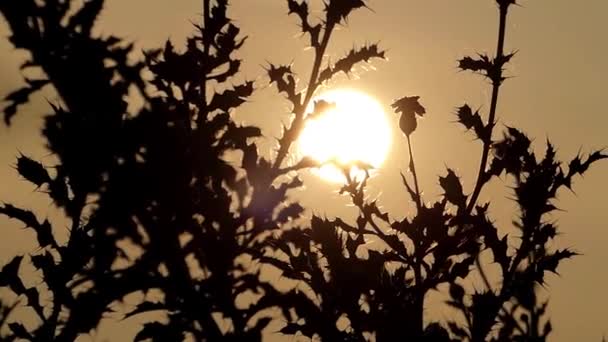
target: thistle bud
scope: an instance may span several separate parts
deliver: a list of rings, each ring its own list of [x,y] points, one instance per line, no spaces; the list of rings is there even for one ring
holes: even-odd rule
[[[425,108],[418,102],[419,96],[408,97],[407,96],[395,101],[392,105],[396,113],[401,113],[399,125],[403,133],[408,136],[417,128],[416,114],[422,117],[426,112]]]

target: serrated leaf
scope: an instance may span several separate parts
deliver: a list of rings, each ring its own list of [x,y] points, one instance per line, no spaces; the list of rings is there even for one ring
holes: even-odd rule
[[[469,56],[466,56],[459,60],[459,69],[466,70],[475,72],[479,72],[484,71],[487,73],[491,70],[493,66],[492,62],[488,56],[479,54],[477,58],[473,58]]]
[[[466,104],[458,108],[457,112],[458,122],[462,124],[467,130],[473,129],[475,133],[476,137],[485,143],[490,143],[489,130],[484,126],[483,121],[478,111],[473,112],[469,105]]]
[[[445,177],[439,177],[439,181],[440,185],[444,191],[444,195],[447,200],[455,205],[459,207],[464,207],[466,204],[466,197],[463,193],[463,189],[458,176],[451,169],[447,169],[448,173]]]
[[[208,105],[208,111],[212,112],[216,110],[221,110],[224,112],[228,112],[232,109],[237,107],[244,103],[248,97],[250,97],[254,90],[253,85],[253,81],[249,81],[239,85],[233,87],[232,89],[228,89],[221,93],[216,93],[212,98]]]
[[[289,14],[295,14],[300,18],[301,28],[302,32],[310,36],[310,46],[316,47],[320,45],[319,39],[321,28],[321,24],[312,25],[309,20],[309,10],[307,1],[303,1],[299,2],[295,0],[287,0],[289,12]]]
[[[369,62],[372,58],[385,59],[385,52],[378,49],[378,45],[372,44],[374,45],[365,46],[358,49],[355,48],[349,51],[349,52],[346,56],[341,58],[332,66],[331,65],[321,71],[319,75],[319,83],[323,83],[329,80],[336,75],[341,72],[347,75],[350,73],[355,65],[362,62]]]
[[[40,163],[29,158],[24,155],[20,155],[17,160],[17,170],[22,177],[39,187],[46,183],[50,183],[51,179],[45,167]]]
[[[343,21],[346,21],[351,12],[355,10],[367,6],[363,0],[342,0],[338,1],[334,0],[325,3],[325,10],[327,14],[327,23],[337,24]]]
[[[7,125],[11,125],[11,120],[16,113],[19,106],[27,103],[31,95],[42,88],[42,87],[50,82],[47,80],[27,80],[26,78],[26,82],[29,85],[21,88],[11,93],[5,97],[5,101],[9,102],[9,104],[4,110],[4,120]]]
[[[539,262],[539,266],[545,271],[549,271],[553,273],[558,274],[557,269],[558,266],[562,260],[569,259],[579,254],[568,249],[562,249],[564,250],[559,250],[552,254],[548,256],[542,258]]]
[[[0,207],[0,214],[5,215],[10,218],[17,219],[36,232],[39,246],[43,248],[49,245],[56,246],[56,242],[52,233],[52,229],[49,221],[45,220],[43,223],[39,223],[33,212],[15,207],[9,204],[6,204]]]
[[[10,262],[3,266],[0,272],[0,286],[7,286],[14,292],[18,295],[22,294],[26,292],[26,290],[18,274],[20,265],[23,258],[23,256],[15,256]]]

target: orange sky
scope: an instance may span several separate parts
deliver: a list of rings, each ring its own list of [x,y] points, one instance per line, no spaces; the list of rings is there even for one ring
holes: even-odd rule
[[[464,176],[465,189],[472,189],[473,171],[477,168],[480,146],[455,123],[454,109],[465,101],[486,113],[491,89],[484,79],[456,70],[456,60],[466,54],[493,51],[496,33],[496,10],[493,0],[440,1],[436,0],[369,0],[372,11],[358,11],[336,35],[328,53],[336,58],[354,44],[377,42],[388,51],[388,61],[373,63],[378,71],[358,72],[359,79],[340,78],[331,86],[353,88],[367,93],[380,101],[395,124],[398,116],[390,113],[390,100],[407,95],[419,95],[428,113],[413,136],[414,152],[422,188],[428,200],[439,193],[437,175],[444,174],[446,164]],[[548,137],[558,148],[558,155],[565,160],[582,151],[608,146],[605,94],[608,69],[605,65],[608,46],[606,17],[608,1],[521,1],[523,7],[514,8],[509,19],[506,48],[520,50],[507,72],[513,77],[503,86],[498,109],[499,123],[521,128],[531,136],[539,148]],[[562,192],[558,206],[566,210],[557,216],[562,232],[557,245],[573,247],[584,255],[562,265],[560,277],[549,277],[553,328],[552,341],[599,340],[608,332],[608,296],[604,288],[608,280],[608,230],[608,207],[605,196],[608,192],[608,163],[599,164],[575,184],[576,193]],[[238,119],[260,125],[268,137],[277,136],[288,105],[265,83],[262,66],[268,61],[285,64],[293,61],[302,78],[308,77],[312,52],[304,50],[306,39],[297,39],[296,18],[286,16],[286,3],[280,0],[233,0],[231,15],[249,38],[240,55],[245,59],[243,76],[257,80],[260,91],[236,114]],[[189,0],[173,1],[109,0],[98,25],[98,32],[118,34],[146,48],[158,47],[169,37],[179,45],[191,31],[190,21],[197,21],[201,1]],[[48,202],[29,185],[19,179],[11,166],[19,150],[41,160],[50,160],[38,135],[42,116],[48,109],[42,96],[38,96],[33,104],[25,107],[10,129],[0,125],[0,200],[37,208],[39,213],[54,216]],[[402,189],[398,171],[407,167],[406,146],[395,125],[391,154],[372,184],[372,193],[379,194],[380,202],[393,217],[408,215],[413,208]],[[301,193],[301,200],[320,214],[331,216],[352,214],[345,199],[335,194],[338,187],[306,174],[306,190]],[[18,66],[24,55],[13,50],[6,39],[9,30],[0,19],[0,96],[20,85]],[[0,217],[4,232],[0,245],[0,264],[4,264],[12,254],[33,251],[33,235]],[[480,200],[492,200],[491,213],[507,233],[514,212],[503,181],[497,180],[481,195]],[[45,96],[52,100],[53,94],[46,91]],[[270,148],[270,139],[264,146]]]

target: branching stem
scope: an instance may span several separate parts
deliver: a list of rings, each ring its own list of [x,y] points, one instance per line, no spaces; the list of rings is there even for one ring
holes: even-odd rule
[[[489,135],[490,139],[484,141],[481,159],[479,167],[478,175],[475,187],[466,210],[467,213],[470,213],[475,205],[483,187],[486,177],[486,170],[490,148],[492,144],[491,138],[496,119],[496,112],[500,87],[502,82],[502,70],[500,70],[497,77],[493,80],[492,95],[487,126],[486,127],[490,130]],[[508,5],[499,5],[500,16],[498,38],[497,48],[495,62],[503,60],[504,54],[504,45],[506,29],[506,22],[508,10]]]
[[[279,170],[281,164],[287,155],[292,144],[295,139],[294,134],[300,130],[304,122],[304,115],[309,103],[317,89],[319,85],[318,79],[321,65],[332,33],[334,28],[334,24],[328,23],[324,31],[322,40],[319,46],[315,48],[315,57],[304,100],[296,112],[290,127],[284,131],[283,136],[280,140],[279,145],[279,150],[275,161],[273,167],[275,171]]]
[[[477,177],[476,184],[466,209],[466,213],[470,214],[476,203],[486,181],[486,171],[489,153],[492,142],[492,134],[496,119],[496,114],[499,92],[502,81],[502,70],[499,70],[497,76],[493,79],[492,88],[492,95],[488,120],[487,124],[488,134],[490,138],[483,143],[483,149]],[[506,31],[506,23],[509,5],[501,5],[499,7],[499,13],[500,17],[499,22],[498,39],[496,52],[495,63],[503,60],[504,54],[504,46]],[[488,289],[491,290],[492,288],[487,276],[482,266],[479,255],[476,258],[476,265],[479,271],[481,277]]]

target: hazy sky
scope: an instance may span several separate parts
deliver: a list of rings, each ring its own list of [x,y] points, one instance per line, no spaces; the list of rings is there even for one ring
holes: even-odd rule
[[[437,175],[444,173],[446,164],[464,176],[465,189],[472,189],[473,173],[477,168],[480,146],[454,122],[454,109],[466,102],[486,113],[491,89],[486,81],[471,74],[458,72],[456,59],[480,51],[494,52],[497,16],[494,0],[373,0],[368,2],[373,11],[358,11],[336,35],[328,54],[337,58],[353,45],[377,42],[388,51],[388,61],[374,63],[376,71],[357,71],[358,79],[341,78],[331,86],[359,89],[378,99],[384,106],[390,119],[396,124],[398,117],[390,112],[391,99],[418,94],[428,113],[412,137],[421,185],[429,201],[438,193]],[[513,8],[509,19],[506,49],[519,51],[507,72],[512,77],[502,89],[498,112],[500,123],[521,128],[533,138],[536,146],[541,148],[548,137],[555,144],[562,159],[568,159],[578,152],[608,146],[606,99],[608,69],[605,65],[608,48],[607,2],[600,0],[567,1],[563,0],[521,1],[522,7]],[[554,330],[551,341],[599,341],[608,330],[608,297],[605,287],[608,282],[608,226],[608,203],[608,163],[599,164],[575,184],[576,193],[562,192],[558,206],[566,210],[555,217],[562,228],[557,245],[571,247],[584,254],[560,266],[562,277],[549,277],[550,307]],[[251,102],[237,113],[238,119],[262,126],[267,137],[277,136],[288,104],[268,86],[262,68],[268,61],[285,64],[293,61],[302,78],[308,77],[312,52],[305,49],[306,39],[299,39],[296,18],[286,16],[287,8],[284,0],[233,0],[231,15],[249,38],[240,55],[245,59],[243,76],[257,80],[260,90]],[[99,33],[120,35],[144,48],[158,47],[169,37],[179,46],[191,31],[191,22],[199,20],[200,0],[169,1],[108,0],[97,29]],[[35,103],[24,108],[10,129],[0,125],[0,200],[37,208],[41,214],[53,215],[52,209],[43,197],[18,178],[12,166],[18,150],[43,160],[49,160],[38,134],[42,116],[48,109],[43,96],[38,96]],[[391,155],[372,184],[373,192],[393,218],[408,215],[413,208],[402,189],[398,171],[407,167],[405,143],[395,127]],[[347,201],[336,194],[337,187],[308,174],[305,178],[307,189],[301,193],[303,202],[313,207],[317,213],[330,216],[351,214]],[[18,66],[24,55],[13,50],[6,39],[8,31],[5,23],[0,19],[0,92],[2,96],[20,84]],[[3,233],[0,242],[0,264],[6,263],[11,255],[33,251],[32,234],[0,217]],[[491,212],[506,233],[514,213],[504,181],[496,180],[479,198],[493,201]],[[45,96],[53,100],[53,93],[47,92]]]

